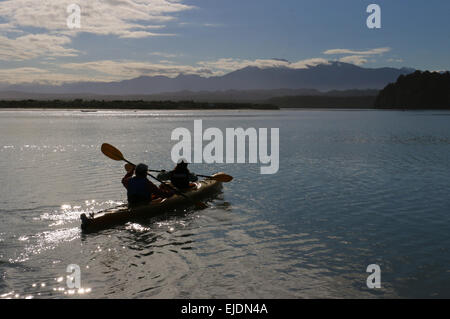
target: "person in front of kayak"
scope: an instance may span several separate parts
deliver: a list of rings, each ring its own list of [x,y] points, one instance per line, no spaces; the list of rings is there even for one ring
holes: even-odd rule
[[[129,207],[134,207],[147,204],[152,200],[152,196],[154,195],[165,198],[171,196],[170,192],[163,190],[159,188],[149,180],[147,178],[148,166],[144,164],[139,164],[135,167],[132,167],[122,179],[122,183],[127,190],[128,203]],[[133,177],[134,172],[135,176]]]
[[[167,172],[163,170],[157,177],[162,180],[170,180],[173,186],[179,189],[187,189],[194,185],[190,184],[198,180],[197,176],[189,171],[187,167],[188,163],[183,160],[181,160],[172,171]]]

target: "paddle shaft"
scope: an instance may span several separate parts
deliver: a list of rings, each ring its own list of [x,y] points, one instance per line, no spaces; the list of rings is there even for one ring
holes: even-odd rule
[[[215,177],[211,176],[198,174],[194,174],[197,176],[206,178],[210,178],[211,179]],[[152,170],[150,169],[147,171],[151,172],[155,172],[160,173],[165,171],[162,170]]]

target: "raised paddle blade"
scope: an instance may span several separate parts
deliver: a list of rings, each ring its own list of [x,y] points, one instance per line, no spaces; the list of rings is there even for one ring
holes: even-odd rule
[[[101,145],[101,150],[104,155],[114,160],[119,161],[125,160],[122,153],[116,148],[109,144],[105,143]]]
[[[221,182],[225,183],[230,182],[233,180],[233,177],[224,173],[217,173],[213,175],[209,178],[220,182]]]

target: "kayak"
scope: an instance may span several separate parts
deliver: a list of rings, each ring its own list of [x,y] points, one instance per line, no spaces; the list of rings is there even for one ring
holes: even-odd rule
[[[87,215],[83,213],[80,217],[81,221],[81,229],[85,232],[95,231],[123,223],[139,218],[152,217],[178,209],[185,209],[193,206],[193,202],[180,195],[175,194],[169,198],[159,198],[152,201],[149,204],[133,208],[128,208],[126,204]],[[223,184],[217,180],[206,179],[195,183],[195,187],[188,189],[182,193],[194,201],[210,197],[220,192]]]
[[[185,209],[193,206],[193,202],[180,195],[175,194],[169,198],[159,198],[152,201],[149,204],[133,208],[128,208],[126,204],[87,215],[83,213],[80,217],[81,219],[81,229],[85,232],[95,231],[130,221],[139,218],[152,217],[178,209]],[[220,192],[222,186],[222,182],[210,179],[206,179],[195,183],[195,187],[192,187],[182,193],[194,201],[210,197]]]

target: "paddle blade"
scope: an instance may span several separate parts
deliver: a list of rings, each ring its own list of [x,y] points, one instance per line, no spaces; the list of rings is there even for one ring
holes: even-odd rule
[[[106,143],[105,143],[101,145],[101,150],[104,155],[112,159],[117,161],[121,161],[125,159],[124,158],[122,154],[118,149],[111,145]]]
[[[217,173],[213,175],[212,174],[211,179],[221,182],[226,183],[233,181],[233,177],[224,173]]]

